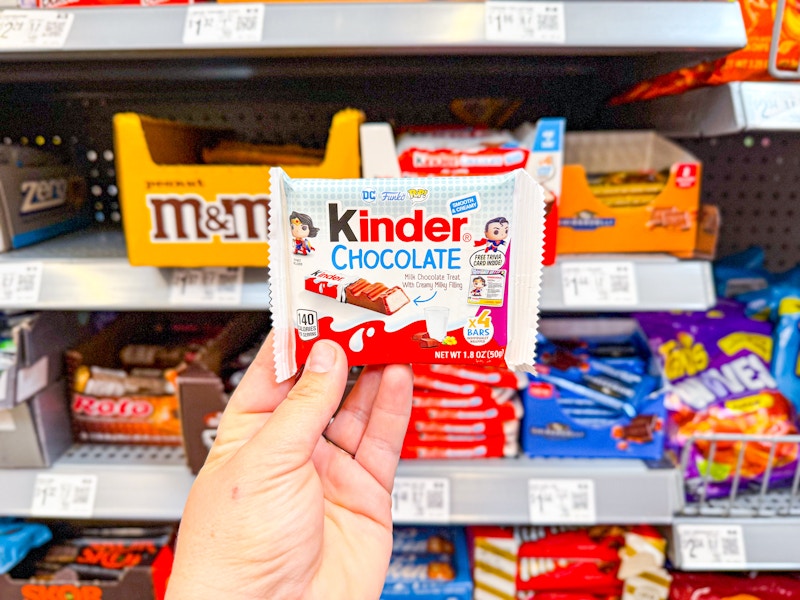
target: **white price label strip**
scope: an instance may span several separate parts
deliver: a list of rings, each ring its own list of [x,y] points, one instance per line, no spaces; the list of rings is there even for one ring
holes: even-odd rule
[[[746,567],[746,554],[742,525],[708,525],[678,524],[677,528],[681,561],[681,568],[704,569],[713,570],[722,566],[729,567]]]
[[[566,40],[566,31],[564,11],[564,3],[560,2],[506,1],[498,1],[488,0],[485,4],[485,29],[487,41],[540,43],[549,44],[564,44]]]
[[[81,475],[47,474],[37,474],[35,482],[31,510],[31,516],[48,517],[74,517],[87,518],[93,516],[98,479],[96,475]]]
[[[561,265],[564,306],[583,307],[598,307],[635,306],[638,302],[638,293],[636,281],[634,263],[628,262],[565,262]]]
[[[422,478],[396,477],[392,497],[392,516],[394,522],[419,523],[448,523],[450,516],[450,481],[446,478]]]
[[[65,45],[68,36],[74,19],[73,13],[44,10],[5,10],[0,13],[0,48],[36,49],[34,50],[61,48]]]
[[[259,4],[231,5],[222,6],[211,4],[207,5],[193,5],[188,7],[183,36],[184,45],[207,44],[231,44],[260,42],[263,34],[264,6]]]
[[[237,306],[241,304],[243,288],[244,268],[209,267],[193,269],[174,269],[170,286],[170,304],[189,306],[218,306],[222,305]]]
[[[529,515],[531,524],[592,524],[596,522],[596,509],[594,481],[589,479],[529,479]]]
[[[42,263],[15,263],[0,265],[0,305],[34,305],[39,301],[41,288],[43,267]]]

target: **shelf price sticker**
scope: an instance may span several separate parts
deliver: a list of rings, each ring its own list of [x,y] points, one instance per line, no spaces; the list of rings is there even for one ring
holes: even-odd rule
[[[41,288],[43,268],[42,263],[11,263],[7,264],[0,264],[0,305],[20,305],[27,306],[34,305],[39,302]]]
[[[596,524],[596,505],[594,481],[589,479],[537,479],[529,479],[528,486],[529,514],[531,524]]]
[[[239,306],[242,300],[244,273],[244,267],[231,268],[225,267],[208,267],[206,268],[177,268],[172,271],[172,279],[170,285],[170,304],[188,306]]]
[[[500,1],[488,0],[485,4],[485,32],[487,41],[540,43],[545,44],[564,44],[566,40],[566,29],[563,2],[513,1]]]
[[[77,475],[40,473],[36,477],[31,508],[31,515],[37,517],[52,517],[63,518],[67,517],[88,518],[93,516],[98,479],[96,475]]]
[[[448,478],[428,478],[396,477],[392,494],[392,517],[394,522],[417,523],[448,523],[450,518],[450,483]]]
[[[62,11],[38,10],[5,10],[0,13],[0,48],[41,50],[62,48],[66,43],[74,18],[74,14]]]
[[[744,538],[742,526],[734,524],[716,525],[677,524],[677,530],[681,563],[681,568],[702,569],[714,570],[723,567],[739,567],[744,568],[747,564]]]
[[[206,5],[193,5],[188,7],[183,36],[183,45],[224,44],[256,43],[262,40],[264,21],[264,6],[259,4],[227,5],[222,6],[211,4]]]
[[[563,300],[565,306],[578,307],[632,307],[638,304],[638,295],[634,262],[565,262],[561,265]]]

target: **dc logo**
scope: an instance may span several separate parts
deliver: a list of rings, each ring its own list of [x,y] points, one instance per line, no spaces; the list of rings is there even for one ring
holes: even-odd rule
[[[377,198],[377,194],[376,190],[372,189],[363,189],[362,192],[362,201],[367,203],[371,203],[375,202]]]

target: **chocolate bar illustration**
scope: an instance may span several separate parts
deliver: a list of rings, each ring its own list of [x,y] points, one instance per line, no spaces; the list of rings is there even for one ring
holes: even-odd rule
[[[630,423],[623,428],[623,439],[641,443],[647,443],[653,441],[653,435],[658,423],[658,417],[654,415],[639,415],[632,419]]]
[[[344,303],[354,305],[387,315],[393,314],[411,301],[401,288],[396,286],[390,288],[381,282],[371,283],[362,278],[350,280],[339,274],[318,270],[305,278],[305,289],[314,293],[326,296]]]

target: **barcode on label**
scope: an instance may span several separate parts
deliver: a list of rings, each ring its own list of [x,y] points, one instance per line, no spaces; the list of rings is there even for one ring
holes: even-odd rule
[[[256,43],[260,42],[263,34],[264,6],[256,4],[219,6],[213,4],[189,6],[184,27],[183,44],[223,44]]]
[[[505,42],[519,42],[553,44],[563,44],[566,40],[566,30],[564,12],[564,4],[560,2],[536,2],[493,0],[487,0],[485,7],[485,31],[487,40]]]
[[[419,478],[397,477],[395,481],[392,497],[392,513],[394,522],[421,523],[445,523],[449,521],[450,488],[448,478]]]
[[[170,286],[170,303],[180,305],[237,305],[241,304],[244,277],[244,268],[238,268],[211,267],[200,269],[174,269]]]
[[[237,18],[236,23],[236,29],[240,31],[251,31],[256,29],[257,25],[257,18],[253,15],[245,15]]]
[[[36,477],[31,508],[31,516],[52,517],[91,517],[93,513],[98,480],[96,475],[76,475],[40,474]]]
[[[564,262],[562,266],[562,286],[564,305],[569,306],[600,307],[619,306],[623,307],[636,305],[638,301],[638,295],[635,276],[635,267],[633,263],[627,262]]]
[[[74,17],[71,13],[51,11],[33,11],[5,10],[0,12],[0,48],[59,48],[65,45]]]
[[[746,555],[743,530],[740,525],[725,525],[687,524],[683,523],[676,526],[676,530],[680,553],[681,567],[700,569],[713,569],[719,565],[734,566],[744,566],[746,562]]]
[[[531,479],[528,483],[529,509],[530,522],[536,524],[591,524],[596,522],[596,516],[594,482],[588,479]]]
[[[41,287],[43,267],[42,263],[22,263],[20,264],[12,264],[0,265],[0,299],[4,304],[27,305],[38,303]]]

